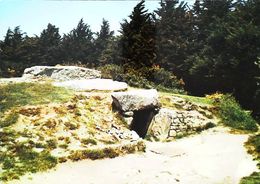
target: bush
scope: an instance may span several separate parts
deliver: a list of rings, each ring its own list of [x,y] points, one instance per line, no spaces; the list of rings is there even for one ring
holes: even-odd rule
[[[242,178],[239,184],[259,184],[260,178],[260,172],[256,172],[252,173],[250,176],[244,177]]]
[[[165,68],[154,67],[153,72],[153,82],[156,84],[158,84],[168,88],[174,88],[183,89],[184,85],[184,82],[182,80],[178,80],[177,77],[170,72],[164,69]]]
[[[123,68],[117,65],[113,64],[109,64],[98,68],[101,72],[102,78],[104,78],[116,80],[120,81],[123,79],[119,76],[122,75],[124,73],[123,70]]]
[[[169,71],[168,71],[163,68],[162,68],[155,66],[152,70],[152,76],[151,80],[157,87],[157,89],[164,91],[174,91],[178,93],[183,93],[184,91],[184,82],[181,78],[181,80],[177,79],[177,78],[174,74]]]
[[[246,147],[248,148],[248,153],[252,154],[254,157],[258,162],[258,166],[260,169],[260,134],[252,136],[251,136],[246,143]],[[260,172],[255,172],[250,175],[251,176],[244,177],[241,179],[240,184],[258,184],[260,180]]]
[[[133,87],[146,88],[152,88],[152,87],[149,81],[142,75],[141,76],[141,71],[130,70],[130,69],[125,72],[124,71],[123,67],[117,65],[111,64],[107,65],[106,65],[99,68],[100,71],[101,69],[102,77],[103,78],[109,78],[118,81],[126,82],[127,83],[131,86]]]
[[[179,93],[184,93],[183,86],[184,88],[184,84],[182,80],[178,80],[171,72],[167,71],[162,68],[156,67],[150,68],[152,69],[146,68],[142,68],[138,70],[134,70],[133,68],[129,68],[125,69],[122,67],[117,65],[111,64],[103,66],[98,69],[101,70],[102,76],[102,78],[109,78],[118,81],[122,81],[128,83],[130,86],[140,88],[146,88],[148,89],[153,88],[164,91],[169,91]]]
[[[97,145],[97,141],[95,139],[89,138],[83,138],[85,139],[81,139],[81,143],[85,145],[89,145],[87,144],[93,145]]]
[[[249,131],[254,132],[258,130],[257,123],[252,117],[250,113],[242,109],[241,107],[231,95],[223,95],[222,97],[218,98],[215,102],[215,104],[218,109],[218,113],[222,121],[222,123],[233,128],[241,130],[245,130]]]

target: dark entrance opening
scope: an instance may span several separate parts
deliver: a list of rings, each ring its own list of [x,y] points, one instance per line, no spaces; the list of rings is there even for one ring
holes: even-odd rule
[[[137,131],[136,132],[139,136],[143,138],[145,137],[148,130],[150,124],[153,118],[156,113],[156,111],[153,107],[152,109],[150,108],[151,109],[146,109],[142,110],[134,111],[133,120],[131,126],[131,130]]]

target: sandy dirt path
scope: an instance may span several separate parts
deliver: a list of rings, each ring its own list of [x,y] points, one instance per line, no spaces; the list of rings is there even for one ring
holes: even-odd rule
[[[252,161],[252,157],[246,153],[246,149],[242,146],[249,136],[245,135],[234,135],[227,133],[225,129],[219,128],[214,128],[201,134],[181,139],[174,142],[162,143],[147,143],[147,149],[146,153],[128,155],[112,159],[108,159],[93,161],[87,160],[76,162],[68,162],[60,165],[54,170],[44,173],[39,173],[29,176],[25,176],[19,181],[14,181],[9,183],[16,184],[176,184],[234,184],[238,183],[241,177],[248,175],[257,169],[256,162]]]

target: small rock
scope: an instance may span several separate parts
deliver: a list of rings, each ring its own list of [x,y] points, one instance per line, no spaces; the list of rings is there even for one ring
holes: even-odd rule
[[[123,112],[123,114],[122,115],[126,117],[133,117],[134,114],[133,111],[126,111],[128,112]]]
[[[132,129],[131,134],[132,141],[133,140],[138,140],[140,138],[138,134],[134,131]]]
[[[133,118],[134,117],[123,117],[124,120],[127,124],[129,126],[132,124]]]

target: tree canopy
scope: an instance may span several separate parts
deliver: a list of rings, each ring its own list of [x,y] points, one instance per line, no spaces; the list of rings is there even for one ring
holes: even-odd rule
[[[48,24],[46,28],[38,35],[29,37],[18,26],[13,29],[9,28],[3,40],[0,41],[0,77],[7,77],[20,76],[26,67],[37,65],[76,64],[91,67],[99,67],[108,64],[115,64],[123,67],[124,72],[140,76],[148,81],[159,81],[163,85],[174,79],[174,75],[185,84],[185,90],[194,95],[203,95],[218,92],[233,94],[243,107],[252,110],[256,116],[260,116],[260,0],[196,0],[192,6],[177,0],[161,0],[159,9],[149,13],[145,6],[145,1],[141,0],[134,8],[129,17],[121,22],[120,34],[116,36],[110,28],[109,22],[103,18],[99,32],[93,32],[88,24],[81,19],[73,30],[64,35],[60,35],[59,28],[52,24]]]

